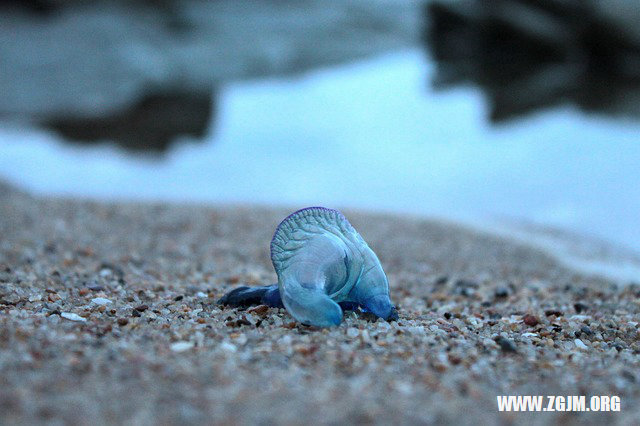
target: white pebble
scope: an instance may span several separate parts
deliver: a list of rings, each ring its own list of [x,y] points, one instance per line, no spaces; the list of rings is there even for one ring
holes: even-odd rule
[[[196,293],[196,296],[199,298],[206,298],[209,296],[205,293],[200,291]]]
[[[192,342],[182,341],[178,341],[180,342],[173,343],[170,347],[172,351],[177,352],[183,352],[191,349],[195,346]]]
[[[74,313],[73,313],[64,312],[60,314],[61,317],[72,321],[86,322],[86,319]]]
[[[571,316],[570,319],[578,321],[582,321],[592,318],[588,315],[580,315],[576,314]]]
[[[574,342],[576,346],[580,349],[585,350],[589,349],[588,348],[580,339],[575,339]]]
[[[112,301],[108,299],[100,297],[99,297],[92,299],[91,302],[96,305],[102,306],[107,305],[112,303]]]
[[[379,321],[377,325],[377,328],[380,330],[389,330],[391,327],[388,322],[380,321]]]
[[[413,387],[411,383],[409,382],[397,382],[395,385],[396,390],[398,390],[401,394],[406,395],[410,395],[413,391]]]
[[[230,343],[225,341],[220,344],[220,348],[224,351],[226,352],[233,353],[237,351],[237,347],[234,345]]]
[[[348,337],[353,338],[357,337],[360,334],[358,329],[353,327],[349,327],[351,328],[348,328],[346,333]]]
[[[246,315],[245,313],[245,318],[253,325],[255,325],[257,323],[257,319],[251,313],[247,313]]]

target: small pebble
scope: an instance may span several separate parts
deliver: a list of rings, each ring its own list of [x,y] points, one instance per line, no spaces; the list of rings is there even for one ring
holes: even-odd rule
[[[356,338],[360,333],[358,329],[353,327],[351,327],[347,329],[347,336],[351,338]]]
[[[112,303],[112,301],[108,299],[100,297],[96,298],[93,298],[90,302],[96,305],[101,306],[107,305]]]
[[[269,310],[269,306],[265,305],[258,305],[247,310],[248,313],[253,313],[262,316],[266,314]]]
[[[539,322],[538,318],[537,317],[533,315],[528,314],[523,317],[523,322],[527,325],[532,327],[537,325]]]
[[[220,344],[220,348],[224,351],[230,353],[234,353],[237,351],[237,347],[234,345],[228,342],[223,342]]]
[[[496,298],[505,298],[509,295],[508,290],[506,287],[498,287],[497,289],[496,287],[495,294],[494,292]]]
[[[247,343],[248,339],[246,335],[245,334],[241,334],[236,337],[234,341],[239,345],[241,346]]]
[[[574,304],[574,308],[578,314],[588,309],[588,306],[585,304],[581,302],[579,302]]]
[[[90,283],[85,287],[92,291],[100,291],[104,290],[104,287],[96,283]]]
[[[501,348],[504,352],[506,352],[513,353],[517,351],[516,344],[515,346],[514,342],[501,336],[498,336],[495,340],[495,341]]]
[[[587,335],[593,335],[593,331],[586,325],[582,325],[580,329],[581,331]]]
[[[449,278],[448,276],[441,276],[437,278],[435,282],[436,285],[441,286],[447,283],[447,282]]]
[[[586,350],[589,348],[579,339],[575,339],[574,342],[576,346],[577,347],[582,350]]]
[[[74,313],[62,312],[60,315],[61,317],[71,321],[81,322],[85,322],[88,321],[84,318]]]
[[[191,349],[194,347],[194,343],[185,341],[178,341],[180,342],[173,343],[170,347],[171,350],[175,352],[183,352]]]

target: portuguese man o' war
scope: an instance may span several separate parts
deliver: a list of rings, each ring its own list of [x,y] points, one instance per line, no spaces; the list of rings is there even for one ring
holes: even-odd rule
[[[274,307],[284,307],[295,319],[304,324],[320,327],[340,325],[344,310],[362,309],[386,320],[398,319],[397,311],[390,301],[388,280],[377,257],[360,235],[339,211],[322,207],[309,207],[292,213],[279,224],[271,241],[271,259],[278,278],[278,284],[264,287],[240,287],[228,293],[219,300],[222,305],[245,306],[256,304],[264,304]]]

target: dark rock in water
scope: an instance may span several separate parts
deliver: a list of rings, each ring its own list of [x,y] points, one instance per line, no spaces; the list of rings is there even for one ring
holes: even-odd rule
[[[188,136],[199,139],[204,136],[214,115],[214,99],[213,90],[196,93],[149,94],[131,107],[107,116],[92,118],[69,118],[55,119],[45,122],[47,126],[55,130],[69,140],[86,143],[111,140],[128,149],[137,150],[163,151],[180,136]]]
[[[426,15],[427,22],[425,40],[428,49],[438,63],[434,86],[440,88],[471,82],[481,87],[488,98],[491,108],[491,121],[499,122],[540,109],[570,102],[587,111],[619,114],[640,118],[640,25],[640,9],[635,1],[601,2],[595,1],[519,0],[499,0],[488,2],[480,0],[469,0],[460,2],[437,1],[428,4]]]

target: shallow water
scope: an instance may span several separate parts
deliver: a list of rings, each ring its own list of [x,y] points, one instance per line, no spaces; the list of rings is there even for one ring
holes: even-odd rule
[[[549,233],[529,224],[555,227],[599,238],[631,250],[591,249],[585,259],[604,256],[620,278],[630,280],[640,277],[640,226],[636,223],[640,206],[640,122],[587,114],[568,107],[551,109],[497,126],[487,121],[488,110],[481,91],[470,86],[436,93],[428,86],[435,71],[432,63],[419,50],[409,50],[355,63],[307,73],[303,76],[238,82],[218,89],[216,122],[203,143],[182,142],[162,157],[132,155],[108,143],[92,147],[64,144],[54,133],[8,125],[0,127],[0,176],[21,187],[42,194],[78,195],[110,199],[140,199],[285,204],[295,207],[321,205],[413,213],[492,226],[525,239],[533,235],[549,247]],[[513,226],[513,220],[524,221],[528,226]],[[569,249],[576,256],[585,251]]]

